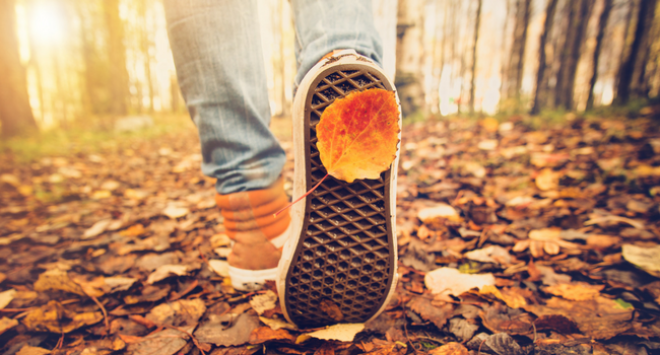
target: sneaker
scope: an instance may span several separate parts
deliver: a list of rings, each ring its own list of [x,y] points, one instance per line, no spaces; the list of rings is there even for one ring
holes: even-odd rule
[[[272,185],[266,189],[235,193],[224,195],[216,194],[216,202],[223,216],[227,235],[233,242],[232,250],[228,256],[229,274],[233,288],[242,291],[254,291],[260,289],[267,280],[275,280],[282,249],[286,239],[290,234],[290,217],[288,211],[284,211],[274,219],[273,214],[289,203],[288,198],[284,192],[283,179],[281,178]]]
[[[395,229],[397,168],[399,157],[397,150],[397,156],[390,168],[375,180],[357,180],[350,184],[330,176],[309,196],[292,207],[291,235],[283,248],[276,282],[282,311],[287,319],[300,327],[317,327],[337,323],[362,323],[376,317],[387,305],[395,290],[397,278],[397,246]],[[294,176],[294,198],[302,195],[327,174],[320,160],[315,129],[325,108],[338,98],[342,98],[352,91],[378,88],[395,91],[393,83],[375,63],[351,50],[343,50],[323,59],[305,76],[295,96],[293,110],[293,139],[295,159]]]

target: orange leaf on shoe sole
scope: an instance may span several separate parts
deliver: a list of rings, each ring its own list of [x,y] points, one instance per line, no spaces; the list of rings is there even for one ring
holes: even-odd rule
[[[372,89],[364,91],[351,93],[345,97],[335,101],[325,109],[317,126],[318,147],[321,161],[330,175],[336,178],[350,183],[357,179],[377,179],[381,173],[389,167],[395,158],[397,149],[399,128],[399,111],[394,92],[381,89]]]

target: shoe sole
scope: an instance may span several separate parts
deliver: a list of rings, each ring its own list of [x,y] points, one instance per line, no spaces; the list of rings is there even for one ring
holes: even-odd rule
[[[277,285],[283,311],[287,319],[300,327],[317,327],[337,323],[362,323],[376,316],[385,308],[396,284],[396,260],[395,207],[397,158],[388,170],[375,180],[357,180],[350,184],[330,176],[309,196],[292,211],[293,233],[283,251]],[[303,122],[294,122],[294,145],[297,149],[295,177],[304,177],[295,182],[297,196],[318,183],[326,174],[316,146],[316,127],[325,108],[338,98],[342,98],[352,91],[380,88],[392,91],[394,87],[380,69],[362,57],[342,58],[341,54],[330,58],[310,71],[317,74],[303,81],[299,89],[301,96],[294,105],[294,120],[303,115]]]

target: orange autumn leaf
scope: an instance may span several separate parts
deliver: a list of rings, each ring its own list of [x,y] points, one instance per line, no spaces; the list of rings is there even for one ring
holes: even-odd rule
[[[335,101],[325,109],[317,126],[318,147],[321,161],[330,175],[336,178],[350,183],[357,179],[377,179],[381,173],[389,167],[395,158],[398,144],[399,123],[399,111],[394,92],[381,89],[372,89],[359,92],[353,92],[341,99]]]

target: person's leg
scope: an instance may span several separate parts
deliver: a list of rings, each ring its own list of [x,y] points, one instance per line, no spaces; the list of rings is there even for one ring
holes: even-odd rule
[[[276,181],[285,163],[285,153],[269,129],[270,113],[266,76],[263,61],[257,12],[256,0],[164,0],[169,35],[180,87],[191,116],[198,128],[201,143],[203,160],[202,169],[205,175],[217,178],[217,191],[222,194],[266,188]]]
[[[291,0],[297,29],[298,61],[297,89],[293,106],[294,196],[300,196],[313,186],[318,186],[305,200],[292,207],[291,235],[283,248],[276,282],[281,308],[285,317],[300,327],[318,327],[339,322],[350,323],[362,323],[374,318],[385,309],[396,288],[397,243],[395,230],[397,158],[377,179],[356,180],[350,183],[328,175],[319,154],[316,125],[323,120],[324,110],[335,102],[357,92],[376,89],[395,92],[394,86],[380,66],[381,52],[380,40],[373,23],[370,0]]]
[[[292,10],[295,23],[296,35],[295,51],[298,67],[295,83],[296,88],[310,69],[325,56],[335,50],[351,49],[381,65],[383,53],[381,39],[374,24],[371,0],[334,0],[330,1],[316,0],[291,0]]]
[[[272,214],[288,203],[280,176],[285,160],[284,152],[269,129],[270,111],[257,17],[257,0],[164,0],[169,35],[180,87],[191,116],[198,128],[203,159],[202,170],[204,174],[216,178],[217,203],[222,213],[227,234],[235,242],[228,258],[232,283],[236,289],[255,289],[268,279],[274,279],[276,267],[281,254],[280,249],[286,238],[290,219],[288,211],[273,219]]]

